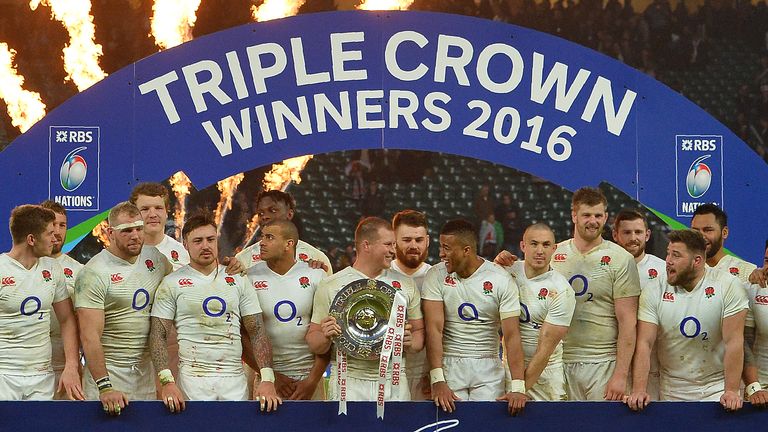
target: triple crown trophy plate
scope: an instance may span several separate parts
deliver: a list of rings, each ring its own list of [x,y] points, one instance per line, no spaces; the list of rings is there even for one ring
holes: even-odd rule
[[[363,360],[378,360],[381,352],[382,344],[388,329],[388,322],[395,296],[396,290],[385,282],[372,279],[359,279],[346,285],[337,293],[330,306],[329,311],[330,315],[334,317],[341,328],[341,335],[334,339],[334,343],[349,356]]]

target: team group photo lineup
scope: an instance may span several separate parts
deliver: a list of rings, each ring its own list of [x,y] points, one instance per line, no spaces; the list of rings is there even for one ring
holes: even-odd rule
[[[456,214],[436,227],[430,215],[417,208],[402,208],[390,214],[365,200],[337,223],[353,226],[353,244],[322,251],[301,236],[315,221],[301,217],[301,204],[287,191],[264,189],[250,196],[259,228],[248,246],[223,253],[219,246],[221,226],[205,205],[188,213],[176,240],[169,233],[172,194],[163,183],[141,183],[108,213],[103,248],[81,262],[62,252],[67,229],[67,211],[55,201],[17,206],[9,216],[12,249],[0,256],[1,400],[99,400],[106,415],[119,415],[134,400],[161,400],[170,412],[183,412],[187,401],[208,400],[231,401],[254,400],[263,412],[279,411],[279,405],[288,400],[353,401],[431,401],[444,412],[461,409],[459,401],[499,401],[515,416],[523,411],[527,401],[618,401],[639,412],[654,401],[718,401],[726,411],[739,410],[746,401],[758,406],[768,404],[768,290],[764,263],[749,263],[725,251],[729,228],[727,213],[715,204],[700,204],[686,229],[652,231],[646,211],[638,205],[610,213],[604,189],[584,186],[573,193],[567,220],[554,222],[573,230],[570,238],[559,236],[549,220],[521,224],[507,195],[497,205],[488,185],[481,185],[471,204],[473,214]],[[389,292],[383,301],[348,311],[356,292]],[[349,342],[372,337],[379,328],[388,336],[366,348]],[[653,241],[661,257],[645,252]],[[430,250],[439,252],[435,261],[429,259]]]

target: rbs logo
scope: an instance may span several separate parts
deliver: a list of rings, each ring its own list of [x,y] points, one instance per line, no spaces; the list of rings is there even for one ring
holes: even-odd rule
[[[717,139],[699,138],[690,138],[686,139],[682,139],[682,143],[681,147],[683,151],[696,151],[713,152],[717,150]]]
[[[57,130],[56,133],[56,142],[63,143],[89,143],[93,142],[93,131],[77,130]]]

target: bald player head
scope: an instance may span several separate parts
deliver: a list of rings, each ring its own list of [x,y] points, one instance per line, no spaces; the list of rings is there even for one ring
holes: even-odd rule
[[[298,230],[294,223],[287,219],[272,219],[262,230],[262,235],[260,253],[262,259],[268,263],[280,260],[295,260],[295,250],[299,239]]]
[[[556,245],[554,233],[548,225],[541,223],[537,223],[528,227],[525,231],[520,246],[524,254],[524,264],[527,277],[531,278],[544,273],[549,270],[551,258],[556,248]]]

